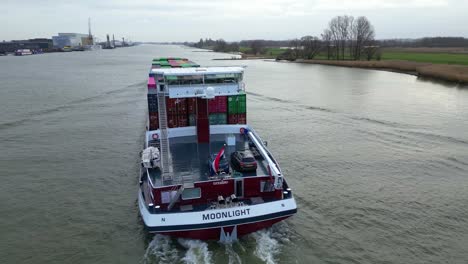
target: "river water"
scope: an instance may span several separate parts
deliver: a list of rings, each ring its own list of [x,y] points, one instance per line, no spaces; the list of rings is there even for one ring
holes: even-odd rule
[[[230,55],[204,52],[176,46],[144,45],[130,48],[89,52],[58,53],[23,57],[0,57],[0,263],[322,263],[468,263],[468,87],[429,82],[409,75],[379,71],[261,61],[212,61]],[[248,95],[248,121],[269,144],[295,193],[299,209],[296,216],[269,229],[252,234],[229,246],[221,244],[148,235],[144,231],[136,206],[139,153],[142,146],[147,112],[145,83],[151,59],[160,56],[187,57],[203,65],[247,65],[245,78]]]

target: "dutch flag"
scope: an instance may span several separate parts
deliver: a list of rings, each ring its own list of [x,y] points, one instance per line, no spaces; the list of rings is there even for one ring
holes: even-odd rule
[[[227,145],[224,145],[219,152],[214,160],[213,159],[212,166],[213,170],[217,175],[218,173],[219,167],[219,163],[221,158],[224,154],[225,146]]]

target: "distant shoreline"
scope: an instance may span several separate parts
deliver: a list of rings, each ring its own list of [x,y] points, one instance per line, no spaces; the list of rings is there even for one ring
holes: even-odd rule
[[[461,65],[439,64],[425,63],[408,61],[394,60],[372,61],[346,61],[324,60],[298,60],[293,62],[294,63],[316,64],[345,67],[369,69],[382,70],[408,74],[417,76],[462,84],[468,84],[468,66]]]

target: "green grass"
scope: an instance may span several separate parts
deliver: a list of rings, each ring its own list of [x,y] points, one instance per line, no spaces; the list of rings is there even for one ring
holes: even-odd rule
[[[285,52],[286,51],[285,49],[275,48],[266,48],[265,53],[265,55],[270,56],[276,57],[277,56]]]
[[[287,50],[278,48],[272,47],[268,47],[264,49],[264,53],[258,55],[261,56],[265,56],[275,58],[279,55],[285,52]],[[240,47],[239,50],[240,52],[249,54],[251,52],[251,48],[249,47]]]
[[[382,60],[405,60],[419,62],[423,62],[439,64],[453,64],[468,65],[468,54],[439,53],[427,53],[405,52],[383,51],[382,56]]]

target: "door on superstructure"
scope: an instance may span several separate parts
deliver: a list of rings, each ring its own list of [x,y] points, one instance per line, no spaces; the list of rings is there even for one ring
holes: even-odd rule
[[[244,196],[244,183],[242,178],[238,179],[235,179],[235,193],[236,197],[241,198]]]

